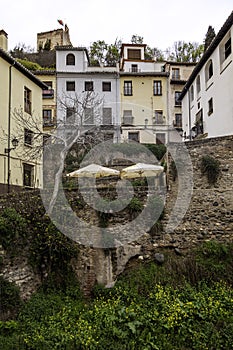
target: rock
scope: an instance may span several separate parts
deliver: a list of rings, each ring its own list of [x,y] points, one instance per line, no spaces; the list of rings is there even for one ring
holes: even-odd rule
[[[180,249],[179,248],[175,248],[174,250],[177,255],[182,255],[182,253]]]
[[[164,256],[164,254],[160,253],[155,253],[155,256],[154,256],[157,263],[159,264],[163,264],[165,259]]]

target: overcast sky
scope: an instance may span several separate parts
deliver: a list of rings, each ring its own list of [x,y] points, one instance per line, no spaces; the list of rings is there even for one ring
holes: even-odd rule
[[[172,46],[175,41],[181,40],[202,43],[209,25],[212,25],[217,33],[233,9],[233,0],[138,0],[71,0],[67,1],[61,0],[41,0],[37,1],[27,0],[2,1],[0,13],[0,29],[4,29],[8,34],[8,49],[13,49],[19,42],[36,49],[37,33],[62,28],[56,20],[61,19],[69,26],[72,45],[89,47],[93,41],[102,40],[109,44],[114,43],[116,38],[120,39],[125,43],[129,42],[133,34],[142,36],[145,43],[152,47],[156,47],[162,50]]]

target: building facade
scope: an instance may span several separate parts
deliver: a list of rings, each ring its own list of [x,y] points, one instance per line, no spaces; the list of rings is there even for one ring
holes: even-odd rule
[[[121,51],[120,69],[121,112],[122,134],[123,140],[134,140],[143,143],[166,143],[172,141],[177,141],[182,133],[182,119],[181,104],[179,97],[184,85],[192,72],[195,65],[194,63],[162,62],[145,59],[145,54],[146,44],[123,44]]]
[[[33,72],[43,83],[47,85],[47,89],[43,90],[42,95],[43,100],[42,101],[42,110],[43,124],[43,128],[45,132],[48,132],[56,128],[56,71],[54,70],[42,70],[38,71]]]
[[[183,121],[183,127],[185,135],[185,139],[190,140],[197,137],[207,137],[209,138],[229,135],[233,135],[233,61],[232,45],[233,35],[233,12],[232,12],[210,45],[193,71],[182,92],[180,97],[182,101]]]
[[[19,190],[23,188],[39,188],[43,186],[42,171],[42,160],[41,156],[30,158],[27,156],[34,147],[38,145],[33,130],[28,126],[36,125],[37,129],[42,129],[42,90],[47,87],[30,72],[20,64],[4,50],[0,47],[0,69],[1,73],[0,88],[0,131],[1,135],[0,150],[0,189],[1,193],[10,191],[14,189]]]
[[[107,134],[113,137],[114,142],[118,142],[119,138],[120,125],[119,114],[119,73],[117,67],[104,67],[98,66],[96,67],[90,66],[88,53],[85,48],[65,47],[57,47],[56,52],[57,97],[57,121],[58,125],[62,123],[67,123],[70,118],[82,117],[81,124],[88,127],[95,126],[105,127]],[[89,101],[86,99],[86,104],[81,117],[79,107],[80,101],[84,101],[89,95]]]
[[[145,60],[145,44],[123,44],[121,49],[120,70],[120,87],[121,109],[121,117],[122,137],[123,141],[130,140],[136,141],[142,143],[166,143],[166,138],[168,123],[168,84],[169,73],[164,71],[164,62],[157,62],[154,60]]]

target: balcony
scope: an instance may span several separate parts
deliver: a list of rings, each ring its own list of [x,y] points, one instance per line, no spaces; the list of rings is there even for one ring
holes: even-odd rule
[[[50,117],[43,117],[43,125],[44,127],[49,126],[54,126],[54,122],[52,118]]]
[[[172,75],[171,79],[174,80],[180,80],[181,79],[180,74],[172,74]]]
[[[134,73],[141,72],[141,69],[137,67],[131,67],[130,69],[129,67],[129,72]]]
[[[154,117],[153,118],[153,125],[166,125],[166,117],[162,115],[158,115]]]
[[[132,116],[123,116],[123,120],[122,124],[125,125],[133,125],[134,121],[134,117]]]
[[[54,98],[54,89],[49,89],[47,90],[43,90],[42,95],[43,99],[50,99]]]
[[[176,128],[182,128],[182,120],[180,121],[173,121],[173,127]]]

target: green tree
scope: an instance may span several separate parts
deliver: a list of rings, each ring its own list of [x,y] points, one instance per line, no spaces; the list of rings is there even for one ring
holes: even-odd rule
[[[99,40],[94,42],[93,42],[91,46],[89,51],[90,61],[92,65],[97,65],[104,64],[106,52],[107,52],[107,48],[108,46],[104,40]]]
[[[158,61],[164,61],[165,59],[165,57],[163,51],[157,48],[153,48],[153,52],[154,58]]]
[[[215,37],[216,36],[214,28],[211,26],[209,26],[207,32],[205,36],[204,43],[204,53],[207,50],[210,45],[212,41]]]
[[[134,44],[143,44],[143,37],[136,34],[132,35],[131,39],[131,43]]]
[[[121,40],[116,39],[114,44],[108,44],[103,40],[99,40],[92,43],[89,50],[89,53],[91,65],[100,65],[111,66],[115,66],[119,60],[120,54]]]
[[[167,59],[172,61],[181,62],[191,62],[195,63],[199,61],[203,53],[204,47],[201,43],[201,45],[196,42],[192,42],[176,41],[171,49],[169,47],[167,50]]]

